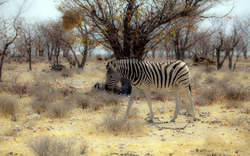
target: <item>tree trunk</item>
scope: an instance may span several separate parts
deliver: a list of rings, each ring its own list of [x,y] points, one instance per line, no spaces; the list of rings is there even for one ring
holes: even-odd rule
[[[28,54],[29,58],[29,70],[32,71],[32,67],[31,62],[32,64],[31,55],[31,50]]]
[[[0,66],[0,83],[2,80],[2,70],[4,57],[6,51],[9,45],[10,44],[6,44],[2,53],[1,61]]]
[[[78,65],[78,68],[84,69],[83,68],[85,65],[88,53],[88,48],[87,44],[85,45],[84,54],[80,65]]]

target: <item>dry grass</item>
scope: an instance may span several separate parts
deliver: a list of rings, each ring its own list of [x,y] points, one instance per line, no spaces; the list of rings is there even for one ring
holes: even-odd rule
[[[10,95],[0,95],[0,114],[1,114],[6,117],[10,117],[18,113],[19,113],[19,108],[17,104],[17,100]]]
[[[59,91],[55,88],[49,86],[48,84],[44,83],[39,83],[35,85],[34,88],[35,95],[37,96],[37,100],[39,101],[50,102],[48,103],[54,102],[58,99],[60,98]]]
[[[191,76],[190,75],[190,80],[192,84],[195,83],[199,83],[201,81],[203,72],[199,71],[195,71],[190,74]]]
[[[102,91],[92,91],[87,93],[85,93],[87,94],[81,97],[78,95],[74,97],[76,97],[76,101],[78,101],[78,103],[82,108],[86,108],[89,107],[94,110],[98,110],[100,108],[104,106],[109,106],[118,105],[121,98],[121,96],[120,95],[108,94],[106,92]]]
[[[228,136],[228,135],[224,133],[220,133],[219,131],[215,131],[207,130],[205,133],[205,145],[206,149],[213,149],[213,153],[227,153],[228,155],[228,151],[230,151],[235,153],[240,150],[248,150],[249,146],[248,147],[249,143],[247,141],[248,138],[249,140],[249,136],[245,139],[243,140]]]
[[[5,127],[2,127],[4,128],[0,130],[3,132],[1,132],[3,136],[12,137],[17,137],[18,136],[18,132],[22,130],[18,128],[14,128],[16,127],[12,125],[5,125]]]
[[[104,132],[119,133],[137,133],[142,132],[146,123],[143,119],[138,118],[132,119],[127,119],[125,122],[122,117],[121,117],[116,114],[112,115],[105,115],[101,124],[103,127]]]
[[[200,106],[204,106],[208,104],[212,104],[217,101],[218,95],[218,94],[215,88],[209,87],[205,87],[207,88],[203,88],[198,91],[199,93],[194,99],[195,103]]]
[[[223,75],[222,80],[228,82],[235,82],[236,78],[236,73],[231,71],[225,71],[225,73]]]
[[[151,91],[152,99],[156,99],[155,100],[164,102],[166,98],[171,96],[169,93],[169,92],[161,90],[156,90],[158,91]]]
[[[87,143],[82,141],[79,146],[75,138],[68,138],[64,136],[63,139],[58,137],[53,136],[43,135],[38,138],[34,138],[29,140],[27,144],[29,148],[33,151],[33,153],[39,156],[76,156],[84,154],[86,154],[86,149],[88,148]]]
[[[216,79],[213,75],[209,74],[209,75],[205,77],[204,83],[207,84],[211,84],[216,82],[217,81],[217,77]]]
[[[68,112],[73,108],[71,103],[70,102],[66,100],[67,101],[62,101],[58,102],[55,104],[49,106],[48,108],[49,112],[48,110],[49,115],[53,118],[64,118],[68,116]]]
[[[41,114],[39,113],[43,113],[48,109],[49,103],[46,101],[42,101],[34,100],[31,105],[31,106],[33,109],[33,111],[34,109],[36,113]]]

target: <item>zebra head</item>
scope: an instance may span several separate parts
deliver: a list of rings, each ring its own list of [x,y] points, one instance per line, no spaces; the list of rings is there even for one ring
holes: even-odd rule
[[[121,74],[118,72],[117,71],[117,63],[115,61],[111,61],[106,65],[107,71],[106,76],[105,91],[109,93],[111,93],[111,92],[115,87],[117,83],[118,83],[121,78]]]

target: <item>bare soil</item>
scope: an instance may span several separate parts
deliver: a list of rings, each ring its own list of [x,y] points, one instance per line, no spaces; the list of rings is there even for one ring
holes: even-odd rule
[[[96,110],[85,108],[77,107],[77,103],[74,99],[74,94],[90,92],[93,85],[97,82],[105,82],[105,62],[89,59],[86,66],[83,71],[73,68],[70,77],[63,77],[60,72],[50,71],[50,63],[46,61],[33,63],[33,71],[28,71],[28,63],[22,63],[14,62],[4,64],[2,84],[24,84],[28,89],[39,83],[45,83],[54,88],[61,89],[65,88],[69,91],[51,104],[57,104],[67,99],[72,108],[65,117],[59,118],[51,117],[47,110],[39,115],[42,117],[38,119],[27,120],[27,116],[38,113],[32,109],[31,104],[35,102],[37,97],[32,93],[26,91],[22,94],[11,91],[5,88],[0,89],[0,94],[5,96],[10,95],[17,100],[19,117],[17,122],[10,120],[13,115],[9,115],[5,116],[0,113],[0,155],[19,155],[28,156],[35,155],[33,151],[28,147],[30,139],[38,138],[44,135],[48,135],[52,137],[69,138],[75,138],[77,143],[83,140],[87,143],[88,147],[84,155],[96,155],[100,156],[113,155],[151,155],[156,156],[175,155],[179,156],[184,155],[225,155],[229,156],[240,155],[246,156],[250,155],[250,114],[249,116],[250,105],[250,101],[241,101],[240,104],[232,105],[230,101],[226,100],[220,100],[204,106],[195,105],[195,111],[199,120],[193,122],[191,117],[184,115],[179,115],[175,123],[165,123],[163,122],[170,121],[174,113],[175,103],[171,94],[163,101],[158,101],[153,98],[153,108],[155,115],[155,122],[159,122],[163,124],[154,125],[146,122],[149,116],[149,110],[145,98],[137,98],[134,103],[131,110],[135,115],[127,120],[140,120],[141,124],[125,131],[106,131],[104,124],[104,117],[111,113],[112,105],[105,105]],[[246,87],[250,86],[249,82],[250,78],[250,62],[242,60],[238,63],[238,67],[234,73],[225,69],[221,71],[214,71],[210,74],[219,79],[223,79],[226,74],[231,83],[239,82]],[[199,85],[197,86],[196,82],[192,82],[194,97],[196,97],[199,93],[197,88],[202,87],[206,89],[204,81],[206,75],[204,67],[193,67],[191,61],[187,60],[190,66],[191,74],[196,75],[200,73],[200,80],[196,80]],[[119,100],[119,110],[117,114],[117,118],[122,118],[125,113],[129,96],[122,96]],[[20,128],[15,134],[7,133],[13,130],[15,126]],[[69,65],[63,58],[62,62],[69,70]],[[188,107],[184,103],[182,108]]]

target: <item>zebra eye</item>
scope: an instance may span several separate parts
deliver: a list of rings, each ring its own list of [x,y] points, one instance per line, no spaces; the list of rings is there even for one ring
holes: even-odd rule
[[[110,79],[114,76],[110,75]]]

